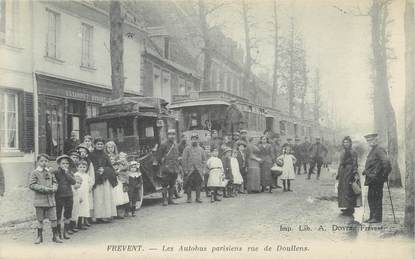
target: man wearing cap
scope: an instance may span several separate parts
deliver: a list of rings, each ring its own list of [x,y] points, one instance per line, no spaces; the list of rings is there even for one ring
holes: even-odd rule
[[[378,134],[367,134],[365,138],[369,145],[371,149],[367,157],[364,170],[362,175],[365,175],[365,186],[368,186],[368,195],[367,195],[370,212],[369,219],[364,222],[371,223],[377,223],[382,222],[382,208],[383,190],[384,182],[388,180],[388,176],[391,171],[391,164],[386,152],[385,149],[379,146],[377,140]]]
[[[311,157],[311,161],[307,179],[310,179],[314,169],[317,164],[317,180],[319,179],[321,171],[321,168],[323,164],[323,158],[327,155],[328,151],[326,147],[325,146],[321,144],[321,140],[319,136],[316,139],[316,143],[312,144],[309,150],[309,153]]]
[[[191,192],[193,188],[196,190],[196,202],[200,203],[202,202],[200,198],[201,188],[203,180],[203,170],[207,159],[205,149],[201,148],[198,141],[199,137],[196,133],[193,133],[191,137],[191,145],[186,147],[183,152],[182,162],[183,166],[184,174],[184,187],[186,191],[187,197],[187,202],[190,203],[192,202],[191,196]]]
[[[294,146],[292,142],[292,138],[287,138],[286,140],[287,142],[283,144],[282,148],[285,148],[286,146],[290,146],[290,149],[292,153],[294,149]]]
[[[299,159],[301,159],[301,161],[299,161],[300,165],[300,171],[302,165],[304,169],[304,174],[307,174],[307,166],[309,158],[309,149],[311,148],[311,144],[308,140],[308,137],[305,137],[304,141],[301,145],[300,143],[300,155]]]
[[[293,149],[293,155],[294,155],[296,159],[296,163],[294,165],[294,172],[298,175],[300,174],[302,161],[303,161],[302,154],[300,150],[301,146],[300,145],[300,140],[297,136],[295,139],[295,143]]]
[[[233,144],[236,148],[236,144],[240,139],[240,133],[238,132],[234,132],[233,135]]]
[[[173,200],[175,186],[179,171],[179,159],[180,155],[179,153],[178,146],[175,142],[176,138],[176,131],[173,129],[168,129],[168,137],[167,141],[161,144],[158,150],[156,155],[156,159],[153,163],[154,166],[160,165],[160,174],[161,184],[163,188],[162,190],[163,200],[163,206],[172,205],[178,205]]]
[[[245,142],[247,145],[248,141],[248,131],[244,129],[240,130],[240,140]]]

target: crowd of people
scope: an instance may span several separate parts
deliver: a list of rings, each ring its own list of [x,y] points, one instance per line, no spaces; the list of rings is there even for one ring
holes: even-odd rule
[[[189,143],[183,135],[180,144],[176,142],[177,138],[175,129],[168,129],[167,140],[154,150],[152,167],[162,188],[163,205],[178,205],[174,199],[179,196],[176,189],[178,175],[183,175],[183,186],[189,203],[193,202],[192,194],[194,190],[196,203],[202,203],[201,194],[203,189],[212,202],[218,202],[225,198],[232,198],[242,194],[266,192],[272,193],[274,189],[281,188],[283,192],[292,192],[296,175],[305,174],[309,180],[317,167],[316,179],[319,179],[321,170],[327,160],[328,150],[319,137],[315,138],[315,143],[310,143],[306,136],[301,144],[299,138],[295,138],[295,144],[289,137],[286,143],[280,144],[280,135],[267,132],[258,139],[250,137],[245,129],[230,136],[220,137],[214,129],[209,143],[200,143],[198,134],[192,134]],[[141,200],[143,180],[139,161],[128,161],[126,153],[119,151],[114,141],[85,136],[83,143],[71,143],[73,149],[55,159],[58,167],[55,171],[48,166],[49,158],[47,154],[39,154],[37,158],[37,167],[31,174],[29,188],[35,192],[34,204],[38,223],[35,245],[43,242],[43,220],[48,218],[52,226],[52,240],[58,243],[79,231],[88,229],[94,223],[108,223],[113,220],[135,215],[137,201]],[[346,137],[342,142],[344,150],[341,154],[337,178],[339,182],[339,206],[344,214],[353,214],[354,208],[360,206],[361,200],[352,183],[360,184],[357,171],[357,153],[353,151],[351,138]],[[366,182],[369,187],[369,203],[371,210],[370,221],[381,221],[381,200],[379,206],[379,198],[384,179],[378,181],[369,177],[373,172],[378,157],[386,161],[383,150],[374,144],[375,153],[370,152],[364,173],[367,175]]]

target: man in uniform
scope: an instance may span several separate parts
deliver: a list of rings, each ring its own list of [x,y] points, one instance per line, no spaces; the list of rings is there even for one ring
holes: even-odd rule
[[[153,163],[154,167],[160,165],[160,174],[159,176],[161,180],[163,200],[163,206],[172,205],[178,205],[173,200],[174,190],[175,192],[175,186],[179,171],[179,159],[180,155],[179,153],[178,146],[175,142],[176,138],[176,131],[173,129],[168,129],[168,137],[167,141],[161,144],[158,150],[156,155],[156,159]]]
[[[183,166],[184,174],[184,186],[187,196],[187,202],[192,203],[191,194],[193,187],[196,191],[196,202],[202,203],[200,198],[201,190],[203,179],[203,170],[207,159],[205,149],[201,148],[198,141],[199,137],[195,132],[191,137],[191,145],[186,147],[183,152],[182,162]]]
[[[295,139],[295,143],[293,149],[293,155],[294,155],[296,159],[296,163],[294,165],[294,172],[299,175],[301,171],[301,167],[303,159],[302,156],[301,149],[300,140],[297,136]]]
[[[304,174],[307,174],[307,165],[309,161],[309,151],[311,147],[311,143],[308,141],[308,137],[305,137],[304,141],[300,146],[300,159],[302,159],[300,162],[300,171],[302,165],[304,169]]]
[[[316,143],[312,144],[309,150],[309,153],[311,157],[311,161],[307,179],[310,179],[311,175],[312,174],[315,167],[317,164],[317,180],[319,180],[320,175],[324,157],[326,156],[328,151],[326,147],[320,143],[321,139],[322,138],[318,137],[316,139]]]
[[[391,164],[389,160],[386,152],[384,148],[380,147],[377,142],[377,134],[370,134],[365,136],[365,138],[369,145],[371,149],[367,157],[365,167],[363,174],[365,177],[365,186],[368,186],[368,195],[367,195],[370,212],[370,218],[364,222],[371,223],[377,223],[382,222],[382,208],[383,190],[384,182],[388,180],[388,176],[391,170]]]

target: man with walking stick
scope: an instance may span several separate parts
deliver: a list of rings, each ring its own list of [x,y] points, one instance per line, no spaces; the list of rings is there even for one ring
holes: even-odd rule
[[[378,134],[370,134],[365,136],[366,141],[371,148],[366,160],[365,168],[363,174],[365,177],[365,186],[368,186],[368,195],[367,195],[370,212],[370,218],[363,222],[370,223],[378,223],[382,222],[382,208],[383,190],[384,182],[388,180],[388,175],[391,170],[391,164],[384,148],[380,147],[377,140]]]

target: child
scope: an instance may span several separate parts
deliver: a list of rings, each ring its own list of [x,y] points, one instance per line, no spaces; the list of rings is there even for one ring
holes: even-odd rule
[[[94,208],[93,199],[92,187],[94,186],[95,182],[95,172],[94,167],[91,161],[88,156],[90,151],[89,151],[88,147],[82,144],[76,148],[76,149],[80,156],[80,159],[85,160],[87,163],[87,169],[86,171],[88,175],[90,188],[89,197],[89,204],[90,212],[89,215],[91,216],[84,221],[84,226],[89,227],[91,226],[90,222],[92,222],[93,208]],[[87,138],[87,136],[85,136],[85,141]]]
[[[128,168],[125,168],[122,166],[120,161],[115,161],[113,164],[114,170],[117,177],[118,184],[114,187],[114,195],[115,201],[117,208],[117,218],[123,219],[126,214],[127,214],[126,211],[129,203],[128,190],[128,176],[126,172]]]
[[[55,200],[54,195],[58,188],[56,179],[54,175],[49,170],[47,166],[48,165],[49,157],[45,154],[39,154],[37,157],[37,168],[31,172],[29,188],[34,191],[34,206],[36,211],[36,215],[38,223],[37,233],[37,237],[34,243],[39,244],[43,242],[43,219],[48,218],[51,223],[53,236],[52,241],[56,243],[63,243],[57,235],[57,225],[56,204]]]
[[[233,185],[232,187],[233,195],[236,196],[238,195],[239,191],[241,188],[243,181],[242,174],[241,176],[239,165],[237,158],[238,152],[235,148],[233,151],[232,149],[232,155],[230,159],[231,170],[233,178]]]
[[[224,147],[224,149],[222,157],[222,162],[224,171],[225,179],[227,182],[224,188],[223,192],[223,196],[224,198],[235,197],[233,194],[233,177],[231,164],[232,150],[232,149],[228,147]]]
[[[130,164],[128,174],[128,193],[130,206],[131,214],[132,217],[135,217],[136,204],[139,199],[141,198],[140,195],[139,191],[140,187],[142,184],[142,180],[141,173],[139,170],[140,164],[136,161],[131,161]]]
[[[88,162],[85,160],[80,160],[80,161],[77,168],[77,173],[75,174],[76,178],[78,175],[82,180],[82,182],[79,189],[78,188],[79,198],[79,212],[78,229],[84,230],[87,229],[83,226],[87,224],[87,218],[91,217],[90,216],[90,201],[89,196],[92,191],[92,188],[90,184],[90,178],[87,170],[88,166]]]
[[[218,197],[218,190],[224,187],[224,177],[225,179],[224,172],[222,162],[218,157],[218,150],[217,148],[213,148],[211,152],[211,157],[207,160],[206,165],[207,171],[208,171],[207,175],[208,175],[207,187],[210,191],[211,202],[220,201],[222,200]]]
[[[70,230],[75,233],[79,231],[76,229],[79,215],[80,197],[79,193],[79,189],[82,184],[82,179],[79,173],[75,172],[74,177],[76,182],[75,185],[72,186],[73,198],[73,203],[72,214],[70,222],[69,227]]]
[[[285,192],[287,191],[292,192],[290,184],[291,184],[291,180],[294,180],[295,178],[294,164],[296,163],[296,159],[294,155],[292,154],[291,153],[291,149],[289,145],[288,145],[283,148],[283,154],[276,159],[279,160],[283,162],[282,170],[283,172],[280,178],[283,182],[283,191]]]
[[[70,169],[70,164],[72,161],[70,157],[66,155],[60,155],[56,160],[58,165],[58,169],[52,172],[56,178],[58,185],[57,190],[55,194],[56,204],[57,217],[58,225],[57,223],[59,237],[62,238],[61,223],[62,213],[64,208],[64,224],[63,239],[71,239],[66,234],[74,234],[69,228],[69,223],[72,215],[73,201],[73,196],[72,187],[70,187],[76,183],[76,181]]]

